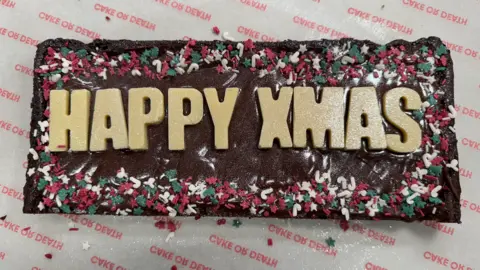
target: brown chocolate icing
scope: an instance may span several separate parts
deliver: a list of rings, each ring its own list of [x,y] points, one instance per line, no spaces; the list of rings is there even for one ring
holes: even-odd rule
[[[162,123],[148,127],[149,146],[148,151],[115,150],[110,146],[106,152],[63,152],[57,154],[60,166],[72,175],[79,170],[91,173],[92,179],[112,176],[121,166],[131,175],[141,180],[160,175],[168,169],[177,169],[179,178],[204,179],[211,176],[237,183],[239,187],[248,190],[248,186],[254,183],[261,188],[267,180],[274,179],[273,187],[279,187],[287,183],[298,182],[312,179],[316,170],[323,172],[331,170],[333,180],[340,176],[352,176],[376,189],[378,193],[390,192],[401,185],[404,172],[415,170],[416,162],[421,159],[423,153],[397,154],[387,150],[377,151],[367,151],[365,147],[357,151],[306,148],[302,149],[280,149],[276,143],[272,149],[262,150],[257,147],[262,123],[256,91],[257,87],[271,87],[275,94],[280,87],[286,85],[286,80],[279,72],[259,78],[258,74],[240,64],[239,73],[227,72],[219,75],[215,68],[217,64],[203,66],[195,72],[155,81],[145,77],[132,76],[129,72],[122,76],[108,76],[106,80],[95,76],[89,78],[73,79],[64,84],[64,90],[87,89],[92,91],[92,106],[95,98],[94,92],[100,89],[117,88],[121,90],[125,110],[128,102],[128,89],[135,87],[155,87],[161,90],[167,101],[168,89],[174,87],[192,87],[201,91],[208,87],[216,87],[222,100],[226,87],[238,87],[240,91],[230,125],[228,150],[216,150],[213,145],[213,124],[205,101],[204,118],[199,124],[187,127],[185,133],[186,151],[168,151],[167,130],[168,107]],[[440,207],[435,215],[430,215],[432,209],[426,208],[424,217],[418,216],[406,220],[421,219],[456,222],[460,220],[459,199],[460,189],[458,172],[444,169],[439,183],[449,188],[440,195],[446,206]],[[163,50],[179,51],[186,43],[181,41],[96,41],[90,44],[69,40],[69,47],[75,50],[84,48],[90,51],[97,47],[102,54],[117,55],[131,49],[142,50],[156,45],[162,54]],[[275,51],[297,51],[299,44],[306,44],[308,49],[320,51],[325,48],[350,42],[360,47],[365,43],[372,47],[378,46],[370,41],[358,41],[350,39],[313,41],[288,41],[276,43],[255,43],[257,48],[269,48]],[[368,81],[364,78],[339,81],[338,86],[347,89],[346,101],[348,97],[348,90],[357,86],[372,86],[376,88],[379,102],[385,92],[398,86],[396,82],[389,85],[384,77]],[[42,80],[37,73],[34,79],[34,96],[32,104],[32,133],[37,121],[47,119],[42,115],[46,105],[41,88]],[[42,197],[35,187],[32,179],[28,177],[25,193],[25,213],[38,213],[36,206]],[[389,43],[386,47],[404,45],[408,54],[426,44],[438,46],[442,43],[438,38],[427,38],[411,43],[399,40]],[[453,105],[453,70],[450,64],[446,73],[447,86],[441,86],[445,93],[439,108]],[[47,47],[62,47],[67,40],[56,39],[40,44],[34,67],[39,66]],[[249,215],[248,210],[223,211],[214,213],[204,207],[202,214],[237,216]],[[448,138],[453,150],[449,151],[449,159],[458,159],[455,136],[449,133]],[[411,80],[403,86],[414,89],[423,97],[421,83]],[[387,133],[398,133],[393,127],[384,120],[384,127]],[[318,96],[322,88],[310,82],[305,86],[313,86]],[[276,217],[289,216],[286,211],[278,211]],[[196,48],[216,42],[197,42]],[[154,215],[159,213],[146,209],[143,215]],[[312,217],[311,214],[300,213],[298,217]],[[109,214],[109,208],[97,212]],[[36,163],[30,158],[29,168]],[[381,218],[397,219],[401,217],[393,216]],[[425,125],[421,125],[424,132],[429,128]],[[331,217],[339,217],[339,213],[333,213]],[[291,111],[288,120],[291,129]],[[325,218],[322,212],[316,217]],[[440,87],[436,81],[432,87]],[[32,146],[36,142],[31,135]],[[350,218],[366,218],[361,215]],[[299,82],[292,86],[303,85]]]

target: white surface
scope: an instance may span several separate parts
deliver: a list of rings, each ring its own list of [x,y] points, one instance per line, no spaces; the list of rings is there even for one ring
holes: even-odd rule
[[[181,269],[202,269],[199,264],[216,269],[268,269],[272,267],[248,256],[260,253],[277,261],[276,269],[470,269],[480,268],[478,252],[480,216],[480,184],[477,180],[480,136],[480,80],[478,73],[480,66],[480,55],[472,56],[473,51],[480,51],[480,19],[478,12],[480,4],[479,0],[447,1],[410,0],[384,1],[377,0],[359,1],[318,0],[274,1],[230,0],[226,1],[122,0],[97,1],[85,0],[39,1],[17,0],[0,2],[0,176],[0,216],[7,215],[7,219],[0,223],[0,269],[67,269],[117,269],[170,269],[176,260],[189,259],[186,267],[175,264]],[[25,135],[29,129],[32,80],[27,67],[32,68],[35,47],[22,41],[22,35],[37,40],[60,37],[89,41],[88,32],[80,33],[84,28],[108,39],[180,39],[186,36],[198,39],[220,38],[211,33],[214,24],[237,40],[248,39],[241,31],[251,29],[250,34],[262,40],[337,38],[339,32],[360,39],[367,39],[383,43],[399,38],[414,40],[421,37],[435,35],[457,46],[451,47],[455,68],[455,100],[459,110],[456,125],[459,141],[462,193],[462,225],[446,225],[436,229],[426,224],[407,224],[395,222],[351,222],[349,231],[344,232],[332,221],[283,221],[270,219],[242,220],[244,224],[238,229],[231,226],[231,219],[222,227],[216,225],[215,219],[177,219],[181,226],[169,242],[165,242],[168,231],[154,228],[154,218],[118,217],[76,217],[77,231],[69,231],[69,218],[53,215],[35,216],[21,214],[25,170],[24,165],[28,151],[28,141]],[[329,236],[336,240],[336,257],[308,247],[317,242],[323,245]],[[153,31],[117,17],[120,12],[139,17],[156,25]],[[172,253],[164,257],[150,253],[152,245]],[[388,27],[388,20],[405,26],[404,32],[398,32]],[[218,246],[216,241],[222,238],[232,242],[231,250]],[[208,13],[203,19],[191,15],[192,7]],[[96,9],[99,3],[113,9],[113,16]],[[442,11],[462,17],[455,22],[444,18]],[[291,231],[291,240],[287,239],[288,232],[277,236],[275,226]],[[237,246],[247,248],[245,256],[235,252]],[[274,246],[267,246],[267,238],[272,238]],[[305,236],[305,245],[295,242]],[[50,252],[53,257],[50,261],[43,256]],[[52,22],[45,20],[46,14],[53,16]],[[383,24],[375,23],[380,17],[385,19]],[[60,242],[50,242],[45,236]],[[183,10],[178,10],[179,3],[183,4]],[[439,10],[437,15],[431,14],[435,9]],[[306,25],[299,25],[300,17]],[[68,23],[74,24],[71,31]]]

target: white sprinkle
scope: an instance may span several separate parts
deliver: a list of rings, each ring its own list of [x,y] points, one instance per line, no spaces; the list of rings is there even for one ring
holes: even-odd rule
[[[55,82],[55,83],[59,81],[61,77],[61,75],[59,74],[55,74],[51,76],[50,77],[50,81]]]
[[[38,160],[39,158],[38,153],[32,148],[30,148],[29,151],[32,156],[32,157],[34,160]]]
[[[392,72],[388,70],[383,73],[385,79],[390,79],[395,78],[398,74],[395,72],[394,71]]]
[[[39,202],[38,206],[36,207],[41,211],[43,211],[45,208],[44,204],[42,203],[44,202]]]
[[[152,64],[153,65],[156,67],[156,71],[157,73],[161,73],[162,67],[162,62],[158,59],[157,59],[153,61]]]
[[[49,70],[49,66],[47,65],[41,65],[40,68],[44,71],[48,71]]]
[[[366,190],[363,190],[359,191],[359,194],[362,196],[366,196],[367,195],[367,191]]]
[[[431,165],[431,160],[432,160],[436,157],[436,153],[435,153],[432,155],[431,155],[427,153],[425,153],[422,157],[422,159],[424,163],[426,168],[429,168]]]
[[[354,191],[356,187],[356,183],[354,177],[351,177],[351,180],[349,185],[348,183],[348,188],[350,191]]]
[[[133,188],[136,189],[140,187],[141,185],[141,181],[133,177],[130,177],[129,181],[130,180],[133,184],[134,182]]]
[[[432,211],[432,214],[435,214],[437,209],[435,206]]]
[[[175,54],[171,51],[168,50],[166,51],[167,55],[173,56]]]
[[[249,185],[249,187],[252,192],[252,193],[256,193],[257,192],[259,188],[257,187],[255,183],[253,185]]]
[[[29,176],[32,176],[35,172],[35,168],[31,167],[33,168],[29,168],[27,172],[28,177]]]
[[[82,243],[82,249],[85,250],[89,250],[90,246],[91,245],[87,242],[89,241],[86,241]]]
[[[348,64],[352,64],[355,63],[355,59],[354,59],[351,57],[346,55],[342,57],[341,62],[344,65]]]
[[[363,44],[363,46],[361,48],[361,53],[364,54],[368,54],[369,47],[365,44]]]
[[[228,65],[228,60],[224,58],[224,59],[221,60],[222,67],[223,67],[225,71],[228,71],[232,68],[228,67],[227,63]]]
[[[237,46],[238,51],[239,49],[239,55],[237,56],[242,57],[243,55],[244,49],[244,45],[242,43],[238,43]]]
[[[98,58],[96,58],[95,63],[95,65],[99,65],[103,63],[104,62],[106,61],[102,58],[100,57]]]
[[[262,78],[269,73],[268,72],[266,69],[261,69],[259,73],[259,76],[257,77]]]
[[[408,187],[404,187],[401,192],[403,196],[408,196],[409,194]]]
[[[107,71],[106,73],[107,69],[105,68],[97,75],[103,78],[105,81],[107,78]]]
[[[433,189],[430,193],[431,196],[434,197],[438,197],[438,191],[439,191],[443,188],[441,187],[443,186],[439,185]]]
[[[267,200],[267,195],[273,192],[273,188],[269,188],[264,190],[261,192],[261,197],[263,200]]]
[[[109,63],[111,67],[117,67],[117,62],[119,62],[113,59],[111,59],[111,61]]]
[[[251,61],[252,63],[251,64],[254,69],[256,65],[256,60],[259,60],[260,59],[260,55],[256,54],[254,54],[253,56],[252,54]]]
[[[432,105],[427,101],[426,101],[422,103],[421,108],[424,110]]]
[[[61,207],[62,205],[61,201],[59,197],[60,196],[56,196],[56,203],[58,207]]]
[[[451,162],[446,165],[446,167],[450,168],[458,172],[459,168],[458,170],[458,161],[457,159],[453,159]]]
[[[42,132],[45,132],[46,128],[46,127],[50,126],[49,125],[48,121],[38,121],[38,125],[39,125]]]
[[[133,77],[134,76],[141,76],[141,72],[140,71],[136,69],[132,69],[131,73]]]
[[[306,44],[300,44],[299,47],[298,51],[303,54],[304,53],[308,50],[307,49]]]
[[[298,51],[293,54],[289,56],[289,61],[294,64],[298,63],[299,59],[300,61],[299,57],[299,53]]]
[[[347,187],[347,182],[346,178],[345,178],[342,176],[341,176],[337,178],[337,183],[342,184],[342,189],[346,189]]]
[[[286,65],[282,60],[278,60],[277,62],[276,69],[281,69],[285,68]]]
[[[199,65],[196,63],[191,63],[188,69],[187,70],[187,74],[189,74],[193,71],[197,71],[199,69]]]
[[[171,239],[175,236],[174,232],[170,232],[167,236],[165,240],[165,241],[167,244],[170,240]]]
[[[151,177],[152,178],[147,179],[149,180],[143,183],[143,184],[149,186],[150,188],[154,188],[155,179]]]
[[[33,137],[37,137],[38,130],[36,129],[34,129],[33,133]]]
[[[275,180],[271,179],[269,181],[268,179],[265,183],[265,184],[269,184],[275,182]]]
[[[414,203],[413,199],[419,196],[420,196],[420,194],[416,192],[414,193],[408,197],[406,201],[408,204],[412,204]]]
[[[186,72],[185,71],[184,69],[180,67],[176,67],[175,70],[178,74],[182,75]]]
[[[352,193],[352,192],[348,190],[344,190],[336,195],[339,197],[347,197],[347,198],[351,197]]]
[[[432,123],[429,123],[429,126],[433,133],[436,134],[441,134],[441,130],[436,128]]]
[[[197,214],[196,210],[193,208],[195,205],[188,204],[187,206],[187,210],[192,213],[195,214]]]
[[[291,85],[293,82],[293,72],[290,72],[289,75],[289,77],[286,82],[287,85]]]
[[[223,32],[222,36],[224,40],[232,41],[236,40],[234,38],[230,36],[228,32]]]
[[[177,215],[177,211],[173,208],[169,206],[167,206],[167,210],[169,211],[169,216],[171,217],[175,217]]]
[[[296,217],[299,210],[300,212],[302,208],[300,204],[296,203],[296,205],[295,203],[292,210],[292,214],[295,218]]]
[[[452,126],[447,127],[454,133],[456,133],[456,131],[454,127]]]
[[[342,208],[341,213],[345,216],[346,220],[349,220],[349,212],[347,208]]]
[[[450,112],[448,115],[450,118],[455,118],[457,114],[457,113],[454,107],[452,106],[454,105],[449,105],[448,108]]]

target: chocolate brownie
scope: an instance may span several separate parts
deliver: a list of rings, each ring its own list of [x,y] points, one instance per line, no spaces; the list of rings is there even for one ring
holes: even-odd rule
[[[170,215],[342,219],[435,220],[441,222],[460,222],[460,189],[455,129],[453,65],[449,51],[436,36],[410,42],[398,39],[382,46],[367,40],[344,39],[336,40],[266,42],[196,41],[156,41],[96,40],[88,44],[76,40],[52,39],[40,43],[36,54],[29,155],[25,189],[24,213],[59,213],[113,215]]]

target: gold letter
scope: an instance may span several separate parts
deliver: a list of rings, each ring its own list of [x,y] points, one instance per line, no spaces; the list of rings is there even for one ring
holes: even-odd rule
[[[111,138],[113,142],[113,149],[121,149],[128,148],[128,138],[125,115],[124,110],[121,93],[119,89],[105,89],[103,90],[97,90],[96,93],[93,120],[91,134],[90,151],[105,151],[107,146],[106,140]],[[110,127],[107,127],[108,118],[110,121]]]
[[[69,147],[74,151],[88,151],[88,132],[90,109],[90,91],[82,89],[82,90],[73,90],[69,101],[69,92],[65,90],[52,90],[50,94],[50,130],[49,147],[50,151],[55,152],[67,151]],[[67,134],[68,129],[70,132],[70,145],[68,145]],[[70,115],[68,113],[70,107]]]
[[[349,105],[349,108],[347,124],[346,141],[346,145],[345,149],[350,150],[361,149],[361,139],[366,137],[368,143],[367,148],[375,150],[386,149],[386,144],[385,135],[382,123],[382,119],[376,94],[376,90],[372,87],[356,87],[351,90]],[[362,117],[365,122],[365,128],[362,124]]]
[[[285,148],[292,147],[292,142],[287,120],[291,102],[293,90],[289,87],[282,87],[280,90],[279,96],[277,100],[273,100],[271,88],[258,88],[257,92],[259,97],[260,107],[263,121],[259,143],[259,148],[271,148],[273,144],[273,140],[277,138],[279,139],[280,147]]]
[[[191,88],[170,88],[168,91],[168,118],[169,150],[185,150],[184,133],[184,129],[185,125],[194,125],[200,122],[203,116],[203,98],[201,93],[197,89]],[[189,115],[184,115],[183,110],[183,101],[186,99],[190,101],[190,111]]]
[[[239,88],[226,88],[225,95],[223,103],[219,101],[217,90],[214,88],[205,88],[204,91],[205,96],[212,118],[214,124],[215,134],[215,145],[216,149],[228,149],[228,142],[229,144],[228,136],[229,126],[232,116],[236,100],[239,92]]]
[[[415,151],[421,144],[422,135],[420,127],[418,123],[403,112],[399,105],[399,102],[402,98],[404,102],[404,108],[407,110],[417,110],[421,108],[421,100],[419,94],[415,91],[411,89],[402,87],[398,87],[391,90],[384,94],[384,100],[383,109],[386,119],[394,126],[399,129],[405,141],[402,142],[400,135],[394,134],[387,134],[386,137],[388,150],[401,153],[406,153]]]
[[[293,138],[295,147],[307,147],[307,130],[311,131],[313,142],[313,146],[317,148],[324,148],[325,133],[329,131],[329,148],[343,148],[345,140],[344,129],[344,89],[340,87],[326,87],[322,90],[321,103],[317,103],[315,99],[315,90],[311,87],[295,87],[294,92],[294,102],[293,125],[294,129]]]
[[[147,124],[159,124],[164,118],[164,97],[161,91],[156,88],[133,88],[128,91],[129,97],[128,105],[129,145],[130,149],[137,150],[144,149],[148,149]],[[150,100],[150,111],[145,115],[145,100]]]

